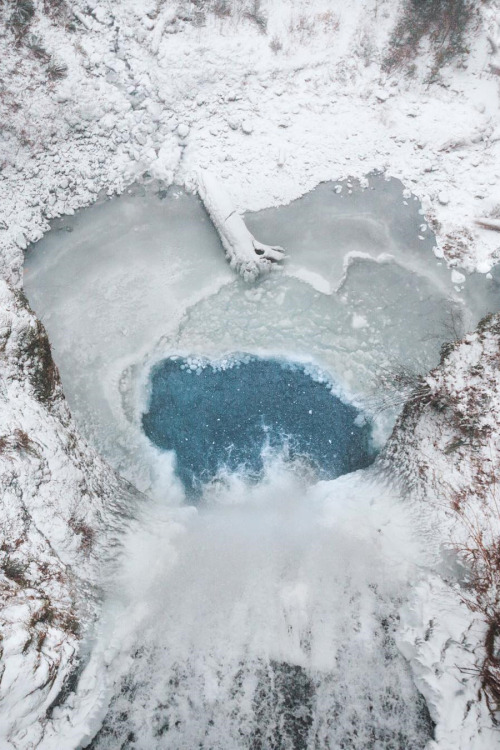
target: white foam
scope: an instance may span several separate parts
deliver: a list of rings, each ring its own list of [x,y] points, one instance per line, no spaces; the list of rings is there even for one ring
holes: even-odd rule
[[[96,748],[115,748],[120,737],[134,732],[138,749],[196,747],[228,749],[243,748],[259,722],[255,690],[271,661],[302,667],[314,686],[311,706],[311,732],[319,738],[321,747],[337,747],[351,735],[350,747],[364,750],[372,727],[390,744],[400,730],[407,733],[408,747],[422,747],[415,693],[404,659],[396,653],[389,623],[406,595],[409,581],[416,582],[424,558],[415,535],[412,513],[369,472],[359,472],[309,489],[279,461],[270,464],[264,481],[251,487],[237,477],[207,495],[205,507],[174,517],[162,502],[150,506],[126,539],[122,572],[108,601],[100,639],[80,686],[83,691],[93,673],[107,676],[101,694],[112,700],[105,726],[117,728],[118,736],[107,740],[104,733]],[[161,735],[154,733],[160,725],[171,727]],[[356,737],[351,737],[355,715]]]

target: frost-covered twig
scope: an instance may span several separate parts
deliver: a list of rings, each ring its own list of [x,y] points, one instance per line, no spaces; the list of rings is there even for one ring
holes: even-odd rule
[[[266,273],[270,270],[273,263],[281,261],[285,256],[282,247],[265,245],[256,240],[246,226],[243,219],[236,210],[229,196],[221,184],[214,175],[206,171],[200,171],[198,177],[198,191],[206,209],[219,235],[231,267],[241,274],[246,281],[254,281],[262,274]]]

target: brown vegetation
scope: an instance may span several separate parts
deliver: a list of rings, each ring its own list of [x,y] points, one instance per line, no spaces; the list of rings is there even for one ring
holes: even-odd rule
[[[484,522],[471,517],[467,510],[467,498],[456,492],[451,498],[451,506],[467,529],[467,542],[454,546],[466,566],[467,576],[461,597],[470,610],[481,615],[487,626],[484,645],[485,651],[484,660],[477,670],[483,692],[492,717],[496,722],[500,711],[500,540],[497,530],[484,528]],[[492,477],[492,487],[488,500],[496,522],[500,527],[500,508],[497,501],[495,480]]]
[[[20,337],[19,348],[19,361],[26,370],[27,377],[34,391],[36,398],[43,403],[49,402],[54,398],[59,381],[59,376],[57,368],[53,360],[50,345],[47,334],[40,320],[35,319],[25,328]]]
[[[408,74],[414,71],[414,61],[423,48],[424,42],[428,42],[432,58],[432,63],[428,78],[429,82],[435,80],[443,66],[455,59],[463,58],[469,51],[466,39],[467,34],[477,18],[476,4],[471,0],[405,0],[403,7],[390,39],[390,48],[384,62],[385,71],[405,70]]]

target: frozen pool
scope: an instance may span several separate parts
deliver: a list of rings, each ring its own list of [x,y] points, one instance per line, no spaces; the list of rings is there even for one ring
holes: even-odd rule
[[[425,226],[415,198],[405,198],[400,182],[374,175],[364,191],[356,183],[325,184],[290,205],[247,216],[255,235],[287,247],[288,258],[284,267],[251,288],[233,276],[224,259],[218,239],[198,199],[174,188],[164,192],[155,186],[137,187],[118,198],[103,201],[75,215],[53,222],[53,230],[26,253],[25,288],[31,304],[46,325],[69,403],[84,433],[120,472],[142,489],[152,491],[165,472],[165,464],[144,440],[140,426],[147,399],[149,371],[156,362],[171,355],[217,358],[238,352],[283,358],[317,366],[330,375],[345,398],[364,409],[376,409],[384,397],[380,385],[402,364],[411,371],[425,372],[438,361],[441,344],[467,328],[497,304],[497,280],[470,276],[462,287],[452,285],[450,272],[432,255],[433,235]],[[382,443],[393,424],[395,411],[376,416],[375,439]]]
[[[75,714],[82,711],[82,734],[94,735],[93,748],[181,749],[336,748],[395,750],[423,748],[432,733],[431,722],[395,644],[398,609],[420,572],[419,522],[369,469],[345,474],[366,464],[393,426],[401,393],[395,371],[424,372],[438,362],[441,345],[497,306],[498,284],[495,278],[469,277],[459,287],[432,253],[433,239],[414,198],[405,195],[401,183],[374,175],[363,190],[357,183],[325,184],[290,205],[247,216],[250,227],[258,238],[287,248],[286,265],[251,287],[229,271],[218,239],[198,199],[175,188],[140,187],[54,223],[52,231],[26,254],[25,287],[29,300],[46,325],[71,408],[84,432],[116,469],[153,497],[124,541],[123,566],[105,605],[103,618],[80,684],[71,725],[79,727]],[[198,508],[189,507],[180,478],[203,497]],[[282,391],[293,382],[294,404]],[[382,411],[388,383],[391,408]]]

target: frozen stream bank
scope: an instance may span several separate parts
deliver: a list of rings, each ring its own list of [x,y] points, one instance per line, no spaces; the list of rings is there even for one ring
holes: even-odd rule
[[[142,431],[143,415],[151,408],[150,370],[169,357],[197,357],[219,362],[232,355],[277,358],[320,369],[330,377],[340,400],[374,417],[374,441],[380,445],[393,425],[395,409],[378,414],[384,383],[400,365],[423,372],[438,361],[440,345],[491,308],[497,286],[495,279],[466,279],[438,264],[431,251],[433,240],[412,197],[405,198],[400,183],[374,176],[364,192],[356,185],[323,185],[295,203],[248,217],[251,230],[265,241],[285,246],[289,258],[285,266],[251,288],[235,278],[226,266],[220,244],[198,200],[179,191],[141,188],[54,223],[54,229],[27,255],[25,285],[30,302],[47,326],[68,399],[84,433],[117,469],[155,498],[126,538],[123,570],[107,601],[99,634],[80,684],[70,731],[93,740],[93,748],[297,748],[423,748],[433,732],[429,718],[394,641],[399,609],[423,562],[416,524],[408,509],[368,470],[314,485],[310,474],[290,471],[282,454],[267,462],[260,482],[251,484],[238,470],[207,486],[199,510],[186,506],[171,456],[152,445]],[[397,378],[392,378],[389,402],[403,398]]]

